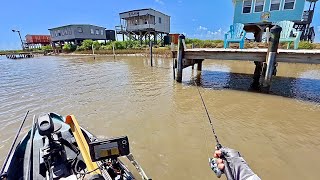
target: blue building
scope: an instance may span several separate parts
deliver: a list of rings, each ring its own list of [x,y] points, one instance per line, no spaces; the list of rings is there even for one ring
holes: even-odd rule
[[[244,23],[246,31],[254,33],[256,41],[261,41],[262,35],[267,27],[271,27],[273,22],[287,20],[295,22],[295,26],[294,27],[298,30],[303,32],[301,38],[303,40],[313,40],[315,35],[314,27],[311,27],[315,7],[317,0],[233,0],[235,8],[234,15],[234,23]]]

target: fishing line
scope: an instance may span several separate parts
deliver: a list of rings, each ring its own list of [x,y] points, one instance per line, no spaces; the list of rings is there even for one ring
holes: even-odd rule
[[[223,146],[220,143],[218,138],[215,132],[215,130],[210,116],[208,111],[204,100],[200,91],[199,87],[193,77],[193,81],[196,87],[202,102],[204,108],[207,116],[208,118],[209,124],[210,122],[211,127],[215,140],[217,144],[217,148],[219,149]]]
[[[211,118],[209,114],[205,103],[199,88],[196,82],[193,77],[193,81],[195,85],[196,86],[200,97],[204,108],[206,112],[209,122],[211,126],[212,131],[217,144],[216,146],[219,151],[222,147],[215,132],[215,131]],[[223,162],[225,166],[223,173],[226,175],[227,179],[228,180],[234,180],[234,178],[232,174],[232,172],[229,165],[228,161],[223,157]],[[214,171],[218,177],[219,177],[216,171]]]

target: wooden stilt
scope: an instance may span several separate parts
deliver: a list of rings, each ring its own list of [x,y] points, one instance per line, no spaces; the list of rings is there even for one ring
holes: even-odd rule
[[[202,71],[202,61],[204,60],[198,60],[197,67],[197,71]]]
[[[178,60],[177,65],[177,70],[176,81],[178,82],[182,82],[182,76],[183,66],[184,50],[183,39],[185,39],[185,37],[182,33],[181,35],[179,35],[178,47],[177,62]]]
[[[255,61],[254,63],[256,67],[255,68],[254,74],[253,77],[253,81],[251,85],[251,89],[258,90],[260,87],[260,79],[262,74],[263,66],[263,62]]]
[[[269,47],[267,55],[267,66],[263,83],[263,87],[264,91],[269,91],[273,73],[274,75],[274,71],[276,63],[276,57],[278,49],[279,42],[281,30],[283,29],[279,26],[273,26],[275,27],[271,28],[271,37],[269,45]]]

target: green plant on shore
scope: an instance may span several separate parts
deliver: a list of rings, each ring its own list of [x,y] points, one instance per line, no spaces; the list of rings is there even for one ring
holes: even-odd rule
[[[77,48],[77,46],[72,44],[67,43],[65,44],[64,45],[62,49],[66,52],[72,52],[76,50]]]
[[[301,49],[314,49],[316,47],[315,44],[311,43],[307,41],[301,41],[299,44],[298,48]]]
[[[93,40],[84,40],[81,45],[82,46],[80,46],[76,49],[80,51],[87,50],[91,50],[92,48]]]
[[[92,45],[95,50],[99,50],[101,46],[101,44],[97,41],[93,41]]]
[[[53,50],[53,49],[51,45],[45,45],[47,46],[43,46],[42,45],[41,50],[45,51],[49,51]]]

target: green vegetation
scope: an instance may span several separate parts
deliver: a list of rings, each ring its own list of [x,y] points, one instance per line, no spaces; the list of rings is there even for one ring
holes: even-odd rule
[[[302,49],[313,49],[317,46],[316,45],[307,41],[302,41],[299,43],[299,47],[297,48]]]
[[[41,50],[45,51],[49,51],[53,50],[53,49],[51,45],[45,45],[47,46],[43,46],[42,45]]]
[[[208,40],[192,39],[186,39],[185,41],[187,45],[191,46],[193,43],[193,47],[196,48],[222,48],[223,46],[223,40]]]
[[[92,48],[93,40],[85,40],[83,41],[81,46],[78,46],[77,50],[81,51],[86,50],[91,50]]]
[[[64,43],[64,46],[62,48],[64,52],[72,52],[76,50],[77,48],[77,46],[75,45],[66,43],[65,45]]]

